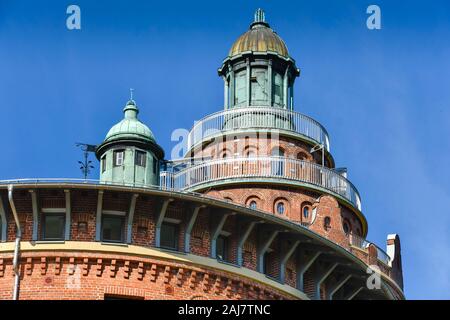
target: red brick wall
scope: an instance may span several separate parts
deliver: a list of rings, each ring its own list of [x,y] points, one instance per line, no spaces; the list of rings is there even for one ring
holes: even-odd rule
[[[246,157],[249,149],[255,152],[255,156],[270,156],[272,151],[276,146],[282,149],[285,157],[299,159],[301,155],[304,160],[314,162],[321,165],[322,159],[321,152],[310,153],[311,146],[301,141],[284,137],[273,136],[272,138],[265,136],[256,137],[255,134],[247,137],[245,136],[239,136],[237,140],[231,136],[223,138],[218,138],[201,150],[197,150],[193,156],[198,158],[205,157],[211,157],[215,159],[223,158],[224,152],[229,157]],[[327,159],[325,165],[329,166]]]
[[[330,196],[323,196],[319,198],[319,202],[316,205],[316,216],[314,222],[308,227],[312,230],[321,235],[346,248],[349,248],[349,235],[345,234],[342,225],[343,220],[341,213],[341,209],[336,199]],[[328,216],[330,219],[330,227],[325,229],[325,220]]]
[[[96,212],[98,195],[96,191],[88,190],[72,190],[71,195],[72,223],[71,224],[71,239],[77,241],[94,241],[96,233]]]
[[[150,197],[146,196],[139,196],[136,200],[136,205],[135,209],[133,225],[132,230],[132,242],[137,245],[149,246],[155,244],[155,223],[157,215],[157,211],[159,208],[156,200]]]
[[[320,196],[319,194],[294,188],[287,188],[272,186],[263,187],[254,185],[250,185],[243,187],[223,187],[207,191],[206,194],[217,198],[227,199],[228,198],[237,204],[248,205],[251,200],[255,200],[259,209],[275,215],[279,217],[299,222],[304,221],[302,213],[304,204],[311,205],[310,216],[308,222],[312,223],[309,228],[329,239],[347,248],[349,247],[349,235],[344,232],[342,224],[345,218],[349,222],[351,230],[362,230],[361,223],[355,214],[338,203],[336,199],[330,196]],[[286,211],[284,215],[277,214],[275,205],[281,198],[286,204]],[[330,217],[331,223],[331,229],[324,229],[324,221],[325,217]],[[313,211],[314,207],[316,214],[313,218]]]

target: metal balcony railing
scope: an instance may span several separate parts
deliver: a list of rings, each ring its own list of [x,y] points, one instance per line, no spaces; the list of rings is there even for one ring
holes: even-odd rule
[[[253,129],[266,129],[288,131],[305,137],[319,144],[323,144],[328,152],[330,150],[330,146],[328,134],[324,127],[319,123],[313,119],[300,113],[284,109],[265,106],[267,107],[241,107],[218,112],[210,115],[196,122],[192,128],[188,136],[188,149],[190,149],[202,141],[209,138],[231,131]]]
[[[189,165],[177,172],[173,173],[165,171],[161,173],[161,183],[163,188],[179,190],[192,190],[203,184],[230,179],[265,178],[296,181],[323,188],[346,199],[355,207],[361,211],[361,203],[360,196],[357,190],[350,181],[341,175],[330,169],[311,162],[289,158],[281,157],[248,157],[246,158],[231,158],[212,160],[207,160],[199,164]]]
[[[351,245],[366,251],[369,245],[371,245],[371,244],[375,246],[377,250],[377,259],[381,261],[387,265],[389,265],[391,259],[389,255],[383,250],[375,244],[363,238],[352,233],[349,237],[350,243]]]
[[[182,171],[177,174],[175,174],[168,172],[161,172],[161,177],[163,177],[161,186],[157,186],[135,183],[126,183],[103,181],[88,179],[58,178],[32,178],[20,179],[0,180],[0,186],[12,184],[17,185],[51,185],[62,185],[66,184],[70,185],[109,186],[119,186],[159,190],[173,189],[175,175],[186,175],[188,173]],[[351,245],[355,246],[365,251],[371,243],[365,239],[351,233],[349,239]],[[389,266],[390,258],[387,253],[374,244],[377,250],[378,259]],[[206,198],[216,200],[224,200],[212,196],[194,192],[187,190],[175,190],[178,192],[185,194],[194,195],[201,198]],[[275,165],[274,167],[270,167],[270,172],[273,168],[276,172],[283,172],[284,165]],[[311,223],[302,222],[298,224],[305,228],[309,227]],[[234,169],[236,166],[232,164],[234,160],[244,160],[242,159],[227,159],[227,162],[231,162]],[[284,159],[289,161],[304,162],[294,159]],[[255,158],[246,158],[246,160],[255,162]],[[194,166],[186,169],[195,169],[200,166]],[[234,205],[244,208],[244,206],[235,203]],[[277,158],[278,161],[284,158]],[[347,181],[351,187],[352,186],[350,182]],[[281,168],[282,171],[276,171]],[[356,188],[354,192],[357,194]],[[316,167],[323,167],[315,165]],[[263,213],[263,211],[257,210]],[[311,165],[315,164],[309,163]]]

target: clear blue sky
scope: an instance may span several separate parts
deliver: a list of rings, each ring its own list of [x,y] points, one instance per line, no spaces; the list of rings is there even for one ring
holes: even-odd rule
[[[204,1],[42,1],[0,0],[0,98],[2,146],[0,161],[0,179],[35,177],[81,177],[77,163],[82,154],[73,146],[76,141],[99,144],[111,126],[121,119],[123,106],[129,95],[129,87],[136,88],[135,97],[141,109],[140,118],[148,124],[168,154],[174,145],[169,138],[175,128],[189,128],[195,120],[222,108],[223,84],[216,71],[233,41],[248,28],[257,7],[265,8],[268,22],[283,37],[303,74],[295,86],[296,110],[311,116],[323,124],[330,134],[332,151],[338,166],[349,167],[349,179],[357,186],[362,196],[363,210],[369,221],[369,238],[384,247],[387,233],[397,233],[401,236],[406,294],[408,298],[450,298],[450,107],[450,3],[446,1],[265,1],[254,0]],[[365,27],[366,7],[377,3],[382,9],[382,31],[370,31]],[[66,9],[69,4],[78,4],[82,11],[82,31],[66,30]],[[96,169],[93,178],[99,177]]]

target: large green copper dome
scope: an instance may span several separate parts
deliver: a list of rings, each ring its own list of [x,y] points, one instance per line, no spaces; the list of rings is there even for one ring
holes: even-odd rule
[[[130,99],[124,109],[125,118],[111,128],[107,134],[104,142],[108,142],[120,140],[135,140],[133,139],[155,142],[155,138],[153,134],[149,128],[145,124],[138,120],[137,115],[139,111],[134,101]]]

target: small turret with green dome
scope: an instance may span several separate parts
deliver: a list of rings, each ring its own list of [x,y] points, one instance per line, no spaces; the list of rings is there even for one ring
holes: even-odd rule
[[[100,162],[100,181],[107,182],[136,185],[159,185],[159,163],[164,157],[164,151],[156,142],[155,138],[148,126],[141,122],[138,118],[139,109],[131,96],[124,109],[124,119],[112,127],[108,132],[104,140],[96,149],[96,155]]]

